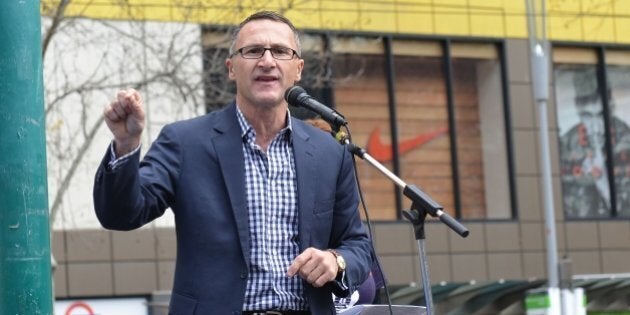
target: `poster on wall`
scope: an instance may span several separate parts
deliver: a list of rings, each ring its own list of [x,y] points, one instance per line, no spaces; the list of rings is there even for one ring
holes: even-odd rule
[[[630,217],[630,66],[607,66],[607,76],[610,87],[611,135],[611,143],[613,155],[613,168],[616,206],[616,215],[624,217]]]
[[[606,131],[604,117],[604,105],[598,85],[596,69],[595,65],[557,65],[555,69],[555,85],[559,139],[560,169],[563,193],[562,197],[566,218],[584,218],[620,216],[627,216],[630,205],[630,167],[628,161],[630,157],[630,99],[624,95],[630,96],[630,87],[627,82],[621,82],[619,75],[612,75],[613,71],[609,72],[608,83],[609,87],[607,91],[610,115],[610,143],[613,155],[612,163],[613,167],[612,180],[608,169],[606,141]],[[615,211],[612,211],[613,197],[616,204]],[[626,73],[630,76],[630,68],[625,68]]]
[[[148,315],[147,298],[113,298],[111,299],[99,299],[77,300],[60,300],[55,302],[54,307],[54,315]]]

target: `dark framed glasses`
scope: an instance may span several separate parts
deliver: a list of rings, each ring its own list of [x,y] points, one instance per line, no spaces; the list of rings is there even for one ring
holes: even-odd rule
[[[269,50],[273,58],[280,60],[291,60],[296,56],[300,57],[296,51],[290,48],[281,46],[276,46],[267,48],[262,46],[247,46],[239,49],[235,52],[230,55],[230,57],[240,54],[243,58],[248,59],[259,59],[264,55],[267,50]]]

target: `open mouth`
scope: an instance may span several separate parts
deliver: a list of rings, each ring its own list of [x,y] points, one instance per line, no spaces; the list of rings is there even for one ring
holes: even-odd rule
[[[271,82],[278,81],[278,78],[276,76],[264,75],[262,76],[260,76],[256,77],[256,81],[263,82]]]

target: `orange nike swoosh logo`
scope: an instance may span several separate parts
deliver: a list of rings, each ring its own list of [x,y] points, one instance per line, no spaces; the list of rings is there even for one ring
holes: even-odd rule
[[[372,157],[380,162],[390,162],[393,158],[393,149],[391,144],[385,144],[381,141],[380,132],[380,127],[376,127],[369,136],[367,147],[367,151]],[[423,145],[439,136],[445,134],[449,128],[443,127],[442,128],[399,142],[398,148],[401,155],[413,150]]]

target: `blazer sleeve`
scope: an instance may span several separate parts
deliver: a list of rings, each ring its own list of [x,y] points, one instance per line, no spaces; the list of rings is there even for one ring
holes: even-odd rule
[[[371,243],[364,225],[361,220],[358,208],[359,201],[357,184],[354,175],[354,166],[352,160],[352,156],[343,145],[342,161],[337,182],[337,190],[335,199],[333,224],[330,243],[330,248],[334,248],[346,261],[345,279],[339,279],[331,283],[331,289],[335,295],[342,297],[346,297],[358,288],[363,282],[367,278],[371,264],[372,258]],[[344,283],[340,280],[345,280]]]
[[[107,152],[98,169],[95,178],[93,192],[94,207],[98,220],[104,228],[116,230],[130,230],[140,227],[162,215],[172,202],[174,198],[181,161],[181,148],[174,132],[170,126],[165,126],[160,134],[140,163],[140,150],[126,160],[117,165],[113,170],[108,167],[111,155]]]

